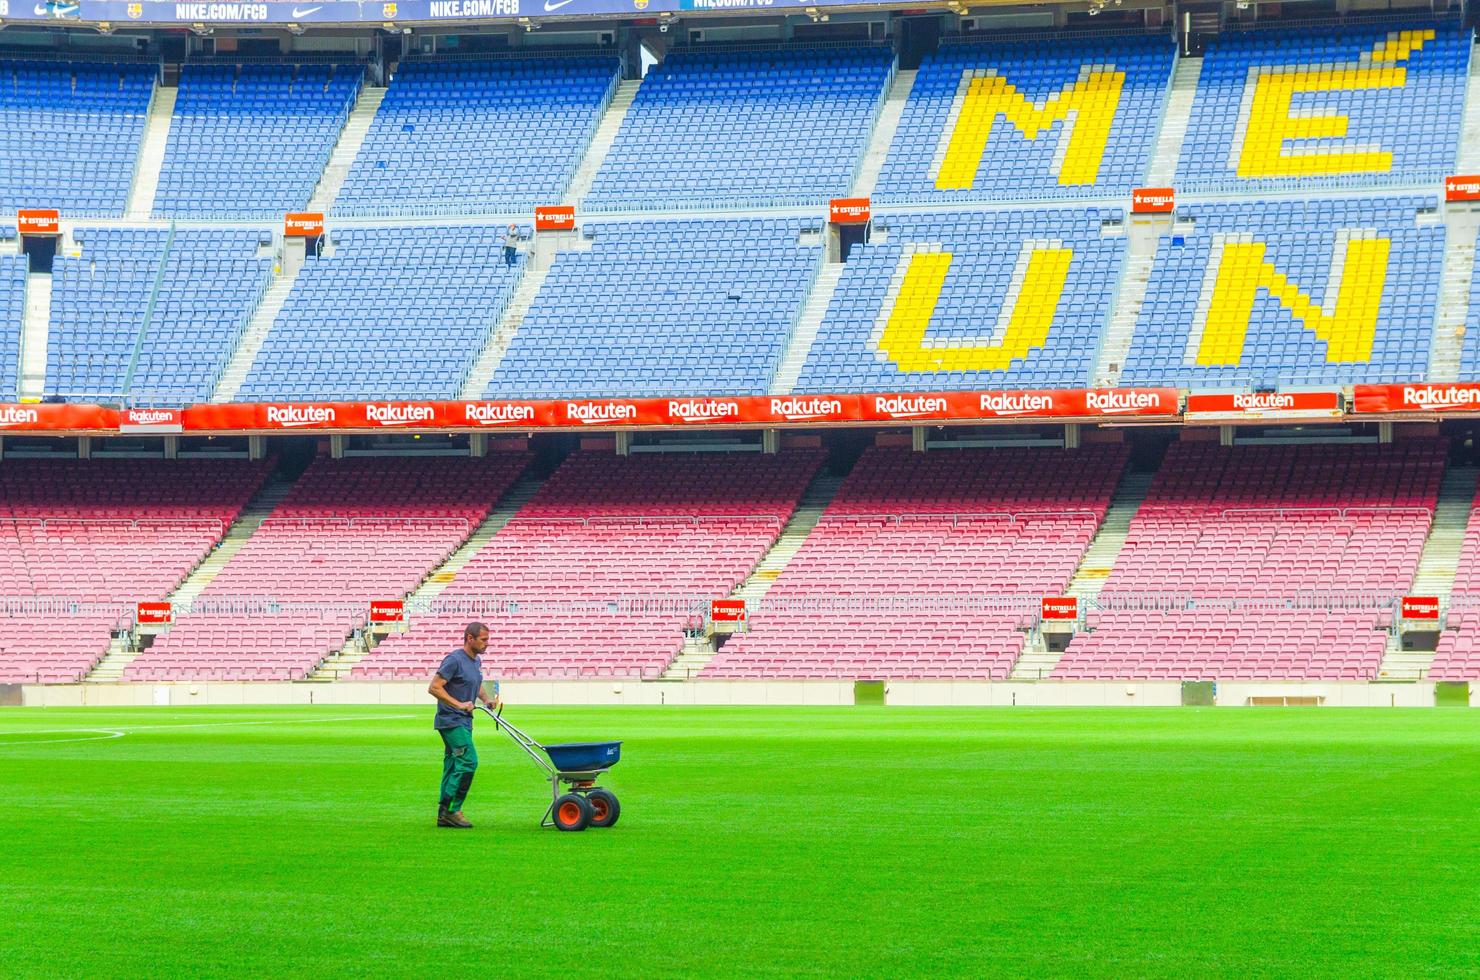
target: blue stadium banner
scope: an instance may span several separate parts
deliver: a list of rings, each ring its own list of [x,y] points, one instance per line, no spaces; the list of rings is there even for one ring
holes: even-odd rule
[[[492,21],[517,18],[614,16],[697,11],[788,9],[822,6],[858,5],[858,0],[326,0],[297,2],[236,0],[200,0],[196,2],[163,2],[151,0],[0,0],[0,20],[127,24],[320,24],[429,23],[455,21]]]

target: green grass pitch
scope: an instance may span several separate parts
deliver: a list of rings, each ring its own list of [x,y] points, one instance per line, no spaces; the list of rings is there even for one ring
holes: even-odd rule
[[[617,828],[566,835],[537,827],[547,792],[539,770],[485,720],[476,731],[482,766],[466,811],[477,829],[454,832],[433,827],[441,750],[426,708],[0,709],[0,976],[206,975],[647,976],[1322,975],[1455,976],[1480,972],[1480,884],[1474,857],[1480,823],[1480,712],[1328,709],[1002,710],[867,708],[512,708],[508,712],[543,741],[624,738],[624,759],[607,780],[624,806]]]

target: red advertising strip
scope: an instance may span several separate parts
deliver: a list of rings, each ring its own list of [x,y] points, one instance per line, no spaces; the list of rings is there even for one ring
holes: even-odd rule
[[[1132,213],[1139,214],[1160,214],[1173,212],[1175,207],[1175,196],[1174,189],[1169,187],[1158,188],[1140,188],[1132,190]]]
[[[1401,618],[1405,620],[1437,620],[1439,616],[1439,601],[1438,597],[1422,596],[1404,596],[1401,601]]]
[[[405,615],[404,600],[388,600],[386,601],[372,601],[370,608],[370,623],[401,623],[405,621]]]
[[[1338,416],[1343,414],[1342,396],[1340,391],[1305,391],[1301,392],[1275,392],[1219,394],[1188,394],[1186,409],[1187,415],[1208,415],[1257,418],[1266,417],[1328,415]]]
[[[717,599],[711,601],[711,612],[710,617],[712,622],[743,622],[746,618],[746,605],[743,599]]]
[[[1355,414],[1370,414],[1461,411],[1480,412],[1480,384],[1455,383],[1447,384],[1401,384],[1354,385],[1353,410]]]
[[[573,205],[536,206],[535,213],[535,231],[566,231],[575,229],[575,209]]]
[[[0,404],[0,434],[9,431],[117,431],[119,427],[119,414],[116,410],[90,405],[46,404]]]
[[[1075,620],[1078,616],[1078,602],[1077,597],[1044,597],[1041,603],[1041,619],[1054,621]]]
[[[284,224],[284,236],[289,237],[316,237],[322,235],[324,231],[324,215],[320,213],[300,212],[302,213],[286,213]]]
[[[173,623],[173,609],[170,602],[138,602],[136,608],[136,623],[140,625],[168,625]]]
[[[59,211],[55,209],[18,209],[17,214],[17,227],[20,235],[60,235]]]
[[[124,434],[167,434],[183,432],[183,409],[126,409],[119,416],[119,431]]]
[[[1452,175],[1445,178],[1444,184],[1445,198],[1446,202],[1463,202],[1480,200],[1480,175]]]
[[[871,202],[869,198],[836,198],[829,201],[829,222],[836,224],[861,224],[869,222],[871,218]]]

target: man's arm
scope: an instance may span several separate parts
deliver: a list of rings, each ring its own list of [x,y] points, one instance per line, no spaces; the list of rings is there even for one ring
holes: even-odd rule
[[[473,702],[463,702],[456,699],[446,691],[446,679],[435,673],[428,688],[428,693],[440,702],[460,711],[471,713],[474,708]]]

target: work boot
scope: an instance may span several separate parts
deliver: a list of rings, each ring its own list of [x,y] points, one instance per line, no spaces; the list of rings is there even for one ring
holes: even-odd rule
[[[457,828],[469,829],[474,826],[467,820],[460,811],[447,813],[445,826]]]
[[[437,826],[440,827],[457,826],[449,822],[447,806],[443,804],[439,804],[437,818]]]

